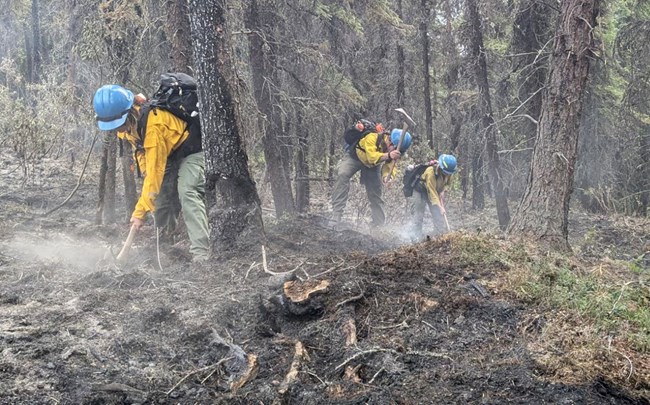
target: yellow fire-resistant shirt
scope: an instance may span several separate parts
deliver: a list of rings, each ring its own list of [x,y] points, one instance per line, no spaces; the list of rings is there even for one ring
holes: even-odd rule
[[[126,140],[133,146],[136,160],[139,167],[144,176],[141,194],[133,212],[132,217],[144,219],[147,212],[155,212],[155,200],[160,191],[166,167],[168,156],[184,142],[189,135],[186,122],[167,111],[159,109],[154,109],[149,112],[143,147],[144,153],[135,149],[139,141],[139,137],[136,131],[129,133],[118,133],[118,137]]]
[[[357,156],[363,165],[369,168],[375,167],[383,163],[382,158],[388,151],[383,149],[387,143],[388,135],[380,135],[383,137],[382,142],[379,142],[379,134],[371,132],[362,138],[355,149]],[[390,171],[390,166],[393,166],[393,171],[392,175],[394,179],[397,173],[396,165],[386,164],[382,166],[381,172],[382,178],[387,176]]]
[[[420,177],[424,184],[427,191],[428,198],[432,205],[436,205],[441,206],[440,197],[446,188],[451,182],[451,176],[447,176],[440,174],[436,176],[436,166],[429,166]]]

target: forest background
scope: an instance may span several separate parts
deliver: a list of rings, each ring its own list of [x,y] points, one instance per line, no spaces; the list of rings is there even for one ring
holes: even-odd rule
[[[311,202],[329,191],[323,185],[335,178],[335,164],[343,152],[341,134],[357,118],[370,117],[390,127],[402,127],[394,108],[405,108],[417,123],[414,146],[408,155],[413,162],[426,161],[444,152],[457,154],[460,166],[459,193],[476,211],[503,195],[513,212],[526,188],[549,71],[563,2],[531,0],[512,1],[365,1],[273,1],[227,2],[223,11],[228,30],[227,49],[234,71],[231,81],[239,117],[237,125],[248,156],[248,164],[262,194],[270,184],[276,215],[308,211]],[[5,145],[10,145],[22,159],[25,178],[29,180],[31,164],[45,157],[65,157],[77,166],[97,133],[89,100],[101,84],[118,83],[149,96],[155,89],[160,72],[182,71],[194,74],[188,11],[183,2],[145,1],[70,1],[3,1],[0,77],[0,126]],[[620,0],[592,5],[599,22],[591,28],[588,79],[583,89],[573,196],[586,210],[646,216],[650,199],[648,81],[648,36],[650,8],[645,2]],[[103,173],[97,222],[110,223],[128,214],[135,199],[135,188],[127,187],[127,206],[116,215],[115,198],[116,156],[122,156],[124,167],[130,167],[129,156],[109,133],[103,138],[103,163],[110,174]],[[500,224],[505,228],[510,220],[499,213]],[[127,185],[132,183],[126,170],[123,176]]]

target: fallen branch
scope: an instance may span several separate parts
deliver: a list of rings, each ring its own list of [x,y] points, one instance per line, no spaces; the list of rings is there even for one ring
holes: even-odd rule
[[[356,325],[353,318],[347,318],[343,325],[343,331],[346,337],[345,342],[346,348],[351,346],[356,345],[357,342]]]
[[[265,247],[266,246],[262,245],[262,262],[265,273],[277,276],[281,276],[293,273],[297,268],[286,272],[275,272],[268,270],[266,255]]]
[[[379,348],[374,348],[376,349],[371,349],[357,353],[346,360],[335,368],[335,370],[338,370],[346,365],[350,362],[360,357],[370,354],[381,352],[391,353],[398,356],[405,355],[414,355],[426,357],[440,358],[444,358],[449,360],[453,362],[454,360],[450,357],[444,354],[429,352],[415,351],[399,352],[395,350],[391,349]]]
[[[302,364],[303,360],[309,361],[309,357],[306,351],[302,342],[298,341],[295,344],[295,352],[292,363],[290,367],[289,371],[282,382],[278,391],[281,394],[285,394],[289,389],[297,377]]]
[[[168,396],[189,377],[200,372],[208,370],[212,368],[216,369],[220,365],[234,357],[227,357],[222,359],[218,362],[212,365],[208,366],[198,369],[193,370],[178,381],[171,389],[166,392],[167,397]],[[211,375],[215,372],[213,371],[210,375]],[[202,381],[203,383],[207,378]]]
[[[140,393],[144,393],[144,391],[134,388],[124,384],[118,383],[111,383],[107,384],[103,384],[91,386],[93,391],[118,392],[127,392]]]
[[[364,292],[361,292],[359,295],[351,297],[340,302],[335,305],[335,308],[337,308],[351,302],[357,301],[363,298],[365,294]]]

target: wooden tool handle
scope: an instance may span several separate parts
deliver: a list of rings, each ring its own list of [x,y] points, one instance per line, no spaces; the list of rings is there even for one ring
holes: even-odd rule
[[[119,261],[125,259],[129,251],[134,238],[136,233],[136,229],[135,226],[131,226],[129,233],[121,251],[118,254],[116,259]]]

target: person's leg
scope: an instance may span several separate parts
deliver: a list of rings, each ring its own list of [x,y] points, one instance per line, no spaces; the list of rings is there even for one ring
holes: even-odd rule
[[[178,192],[190,242],[190,252],[193,256],[193,260],[204,260],[208,258],[209,252],[209,235],[208,222],[205,198],[205,184],[204,155],[202,151],[188,156],[182,159],[179,170],[178,181]]]
[[[434,226],[434,235],[441,235],[448,232],[445,219],[441,212],[439,205],[430,205],[430,210],[432,215]]]
[[[422,238],[422,230],[425,210],[427,205],[427,201],[428,197],[420,192],[415,189],[411,198],[411,211],[410,234],[413,239],[418,240]]]
[[[332,214],[332,222],[339,222],[343,214],[348,198],[350,185],[350,181],[354,174],[364,166],[357,160],[348,155],[346,155],[339,163],[337,167],[337,179],[332,190],[331,198]]]
[[[368,168],[364,167],[361,172],[361,181],[365,186],[371,209],[372,225],[376,227],[384,225],[385,221],[384,201],[382,198],[382,189],[383,187],[381,177],[381,165],[374,168]]]
[[[179,166],[177,162],[168,161],[160,191],[155,201],[156,207],[154,215],[157,231],[161,233],[162,240],[166,240],[171,237],[176,227],[181,208],[177,190]]]

